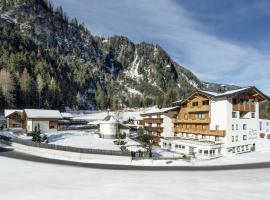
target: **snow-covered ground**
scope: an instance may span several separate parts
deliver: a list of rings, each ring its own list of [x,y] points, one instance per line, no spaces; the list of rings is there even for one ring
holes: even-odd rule
[[[74,115],[74,119],[76,120],[80,120],[95,121],[104,119],[107,116],[107,112],[105,111],[102,112],[96,111],[93,112],[88,114],[80,114]],[[127,121],[125,120],[139,118],[141,113],[151,110],[156,109],[156,107],[151,107],[147,108],[143,108],[132,111],[121,111],[120,114],[122,121]],[[115,112],[110,112],[111,115],[115,114]]]
[[[192,160],[189,162],[185,160],[174,160],[169,165],[176,166],[190,166],[188,165],[197,166],[204,166],[223,165],[242,164],[249,163],[270,162],[270,139],[257,139],[256,151],[242,154],[238,154],[228,155],[217,159],[207,160]],[[48,133],[49,143],[67,146],[86,148],[100,149],[111,150],[120,150],[120,146],[114,144],[112,139],[103,139],[94,134],[95,130],[85,131],[79,131],[61,131],[53,133]],[[144,161],[140,160],[138,161],[134,161],[131,163],[122,163],[120,164],[135,165],[151,165],[160,166],[164,165],[168,166],[167,161],[161,160],[157,160],[153,161],[149,160]],[[153,152],[156,155],[160,155],[164,157],[171,157],[173,158],[178,157],[179,159],[180,155],[179,154],[166,151],[161,149],[155,146]],[[130,139],[126,139],[126,145],[132,145],[127,149],[135,151],[143,148],[134,146],[135,145],[140,145],[139,143]],[[31,137],[21,136],[16,136],[23,139],[27,139],[31,140]],[[14,133],[6,131],[5,135],[9,136],[14,135]]]
[[[97,134],[95,134],[96,130],[91,130],[89,131],[61,131],[53,133],[47,133],[49,143],[52,144],[56,144],[65,146],[69,146],[83,148],[101,149],[106,150],[120,150],[120,146],[113,143],[114,140],[115,142],[115,139],[107,139],[99,138]],[[139,143],[135,141],[128,138],[126,139],[125,140],[126,144],[124,145],[140,145]]]
[[[122,200],[177,200],[181,199],[192,200],[226,200],[230,199],[237,200],[268,200],[270,195],[270,169],[237,170],[219,171],[138,171],[116,170],[105,170],[48,164],[11,159],[12,158],[2,157],[0,152],[0,200],[45,200],[49,199],[66,200],[82,200],[86,199],[103,200],[113,199]]]

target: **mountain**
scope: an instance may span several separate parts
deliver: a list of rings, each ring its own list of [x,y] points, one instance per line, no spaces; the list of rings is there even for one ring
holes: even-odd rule
[[[60,7],[54,7],[49,0],[0,0],[0,82],[5,84],[0,85],[0,109],[9,107],[20,108],[30,107],[57,108],[62,108],[66,106],[83,109],[90,108],[107,109],[105,108],[117,109],[121,107],[138,107],[155,105],[164,106],[168,105],[173,101],[184,98],[196,89],[208,89],[214,91],[222,90],[222,85],[202,82],[190,71],[177,63],[158,45],[143,43],[136,44],[123,36],[114,36],[107,38],[94,36],[83,24],[79,24],[76,18],[70,20]],[[227,89],[234,89],[227,85]]]

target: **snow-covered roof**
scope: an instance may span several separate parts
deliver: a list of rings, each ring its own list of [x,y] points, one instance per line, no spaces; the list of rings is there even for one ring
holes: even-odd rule
[[[168,112],[168,111],[173,110],[177,108],[179,108],[179,106],[174,106],[176,107],[170,107],[159,109],[155,109],[142,113],[141,114],[141,115],[156,114]]]
[[[61,114],[63,118],[72,118],[72,114],[71,113],[63,112]]]
[[[117,121],[114,116],[110,115],[108,115],[99,123],[117,123]]]
[[[221,93],[212,92],[208,91],[200,90],[198,91],[205,93],[205,94],[209,94],[211,96],[217,97],[231,95],[239,92],[244,91],[248,89],[250,89],[253,87],[244,87],[246,88],[242,88],[234,90],[228,91]]]
[[[61,119],[63,118],[61,114],[58,110],[52,110],[36,109],[26,109],[24,110],[28,118],[35,118],[52,119]]]
[[[4,112],[4,116],[7,117],[12,114],[16,112],[21,113],[23,112],[23,110],[11,109],[5,109]]]

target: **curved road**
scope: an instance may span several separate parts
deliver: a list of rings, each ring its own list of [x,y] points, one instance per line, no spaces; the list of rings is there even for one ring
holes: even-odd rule
[[[35,162],[61,165],[65,165],[81,167],[94,168],[103,169],[126,170],[149,170],[153,171],[174,170],[184,170],[188,171],[201,170],[207,171],[212,170],[224,170],[247,169],[270,168],[270,162],[257,163],[247,164],[229,165],[223,166],[139,166],[117,165],[100,164],[88,163],[82,163],[55,159],[45,158],[19,152],[9,149],[4,148],[0,146],[0,157],[6,157],[10,158],[23,160]]]

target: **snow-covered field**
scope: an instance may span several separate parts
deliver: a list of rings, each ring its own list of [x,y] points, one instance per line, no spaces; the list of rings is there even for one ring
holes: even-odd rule
[[[97,111],[93,111],[92,113],[86,114],[74,114],[74,119],[79,120],[95,121],[104,119],[107,115],[107,112],[105,111],[101,112]],[[145,112],[150,110],[157,109],[156,107],[148,107],[150,108],[145,108],[139,109],[132,111],[119,112],[122,121],[127,121],[125,120],[139,118],[141,113]],[[110,114],[114,115],[116,113],[114,112],[110,112]]]
[[[82,200],[86,199],[101,200],[115,199],[120,200],[177,200],[181,199],[190,200],[227,200],[231,199],[236,200],[268,200],[270,195],[270,169],[240,170],[218,171],[138,171],[104,170],[47,164],[18,160],[2,157],[0,152],[0,200],[46,200],[50,199],[65,200]]]
[[[56,144],[65,146],[69,146],[83,148],[101,149],[106,150],[120,150],[120,145],[116,145],[112,142],[116,139],[107,139],[99,138],[97,134],[95,134],[95,130],[91,130],[89,131],[61,131],[53,133],[47,133],[48,138],[50,144]],[[140,145],[139,143],[135,141],[128,138],[125,139],[126,144],[124,145]]]

